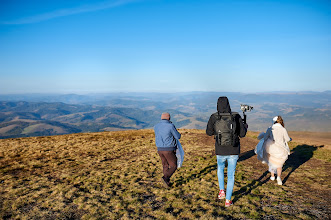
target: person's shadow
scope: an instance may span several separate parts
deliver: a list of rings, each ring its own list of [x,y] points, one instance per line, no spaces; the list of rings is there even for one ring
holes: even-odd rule
[[[254,156],[255,155],[256,155],[254,151],[254,149],[253,149],[249,151],[244,152],[246,153],[241,154],[238,160],[238,162],[246,160]]]
[[[269,180],[269,178],[265,178],[268,174],[270,172],[266,171],[256,180],[253,180],[252,182],[247,185],[242,187],[237,191],[233,192],[233,196],[234,196],[233,202],[235,202],[240,198],[245,195],[246,195],[250,194],[252,190],[264,184],[265,183]]]
[[[210,165],[206,167],[205,167],[198,172],[187,177],[186,178],[182,177],[178,177],[178,178],[175,183],[177,187],[178,186],[181,185],[190,181],[197,178],[201,178],[202,177],[208,173],[212,172],[215,170],[217,170],[217,162],[216,164]],[[246,160],[250,158],[255,155],[254,149],[252,150],[246,151],[246,152],[241,154],[238,160],[238,162]],[[211,155],[215,155],[214,151]],[[226,168],[227,166],[227,161],[226,163]]]
[[[217,169],[217,162],[216,164],[210,165],[205,167],[198,172],[196,173],[194,173],[186,177],[180,176],[177,179],[174,183],[177,186],[179,186],[189,182],[190,181],[201,178],[207,174],[208,173],[210,173]]]
[[[283,168],[283,172],[289,169],[290,170],[288,174],[283,178],[283,184],[286,183],[286,182],[290,176],[294,171],[313,157],[313,152],[320,148],[324,147],[324,145],[320,146],[315,146],[309,145],[303,144],[305,145],[299,145],[294,148],[288,158]]]
[[[283,168],[283,172],[287,170],[288,169],[290,169],[289,173],[286,176],[283,180],[283,184],[287,181],[290,175],[299,167],[305,163],[313,157],[313,152],[319,148],[324,147],[324,146],[299,145],[297,145],[291,152]],[[233,203],[241,197],[250,193],[254,189],[260,186],[269,181],[269,178],[264,178],[268,175],[269,171],[265,171],[257,180],[253,180],[252,182],[247,185],[242,187],[237,191],[233,193],[234,197]],[[252,152],[248,151],[247,153],[243,155],[243,160],[247,159],[251,157]],[[252,149],[253,153],[255,152]]]

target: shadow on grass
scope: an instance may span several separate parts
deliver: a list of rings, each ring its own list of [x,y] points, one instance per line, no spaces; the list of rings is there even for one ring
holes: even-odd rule
[[[254,151],[254,149],[249,151],[248,151],[240,155],[239,160],[238,158],[238,162],[246,160],[254,156],[255,155],[256,155]]]
[[[183,178],[185,177],[179,177],[175,182],[176,186],[178,186],[186,183],[192,180],[202,178],[208,173],[213,172],[211,171],[217,170],[217,163],[213,164],[215,165],[210,165],[204,168],[198,172],[190,175],[190,176]],[[250,158],[255,155],[254,150],[250,150],[240,155],[238,162],[246,160]]]
[[[175,182],[175,185],[178,186],[179,186],[193,180],[202,178],[203,177],[207,174],[215,170],[217,170],[217,164],[213,164],[215,165],[210,165],[204,168],[198,172],[192,174],[187,177],[180,176]]]
[[[240,198],[243,196],[250,194],[252,190],[262,185],[268,181],[269,181],[269,178],[265,178],[268,174],[270,172],[266,171],[256,180],[253,180],[252,182],[247,185],[242,187],[237,191],[233,193],[234,198],[233,201],[234,202],[235,202]]]
[[[313,152],[320,148],[324,147],[322,144],[322,146],[302,145],[298,145],[293,149],[286,162],[283,168],[283,172],[289,169],[291,170],[289,172],[283,180],[283,183],[287,183],[286,182],[290,176],[294,171],[313,157]]]
[[[313,157],[313,152],[320,148],[325,146],[318,146],[320,147],[308,145],[299,145],[293,149],[291,154],[285,164],[283,168],[283,172],[287,170],[287,169],[291,169],[287,175],[283,180],[283,184],[284,184],[292,173],[299,167],[305,163]],[[237,191],[232,194],[235,196],[233,203],[243,196],[250,194],[252,190],[260,186],[269,181],[269,178],[264,178],[268,175],[269,171],[265,171],[257,180],[253,180],[252,182],[247,185],[242,187]],[[254,150],[252,150],[247,152],[237,161],[240,161],[248,159],[254,155],[255,155]]]

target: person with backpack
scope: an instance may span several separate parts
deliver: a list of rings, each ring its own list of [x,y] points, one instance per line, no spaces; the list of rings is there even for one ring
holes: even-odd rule
[[[155,142],[157,147],[158,153],[161,159],[163,168],[163,176],[161,180],[166,187],[170,187],[170,178],[177,169],[177,156],[176,158],[177,141],[181,138],[181,134],[177,130],[170,120],[170,113],[162,113],[160,122],[154,126],[155,138]]]
[[[233,204],[231,200],[234,184],[234,178],[237,161],[239,157],[240,151],[240,138],[244,137],[247,131],[248,125],[244,123],[240,115],[236,112],[232,112],[230,106],[229,102],[227,97],[219,97],[217,104],[217,112],[211,115],[208,122],[206,130],[206,134],[210,136],[214,135],[216,140],[215,143],[215,149],[217,160],[217,173],[220,191],[219,190],[218,198],[219,200],[226,198],[225,203],[225,207],[229,207]],[[228,164],[227,173],[227,188],[225,194],[224,181],[224,170],[226,160]]]

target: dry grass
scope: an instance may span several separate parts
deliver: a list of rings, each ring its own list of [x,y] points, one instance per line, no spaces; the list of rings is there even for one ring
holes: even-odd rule
[[[323,146],[326,149],[331,150],[331,132],[317,132],[299,131],[288,131],[289,135],[295,142],[303,144],[319,146]],[[257,136],[260,132],[250,132],[250,135],[253,136]]]
[[[330,173],[330,157],[325,157],[325,149],[309,145],[291,144],[292,153],[284,169],[285,184],[281,187],[270,181],[266,166],[257,162],[256,157],[252,151],[257,142],[253,133],[242,140],[242,154],[238,163],[233,198],[235,205],[227,209],[222,201],[217,201],[218,185],[216,171],[216,159],[214,153],[213,139],[205,135],[203,130],[181,130],[182,142],[185,152],[184,166],[177,171],[172,179],[174,185],[169,189],[164,189],[161,183],[161,162],[157,154],[152,130],[124,131],[79,134],[45,137],[38,137],[0,140],[0,218],[6,219],[131,219],[141,218],[146,219],[253,219],[321,219],[330,218]]]

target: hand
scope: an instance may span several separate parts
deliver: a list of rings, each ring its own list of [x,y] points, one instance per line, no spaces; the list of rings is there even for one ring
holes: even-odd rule
[[[248,127],[248,124],[246,124],[248,123],[244,124],[244,126],[246,129],[247,131]]]

